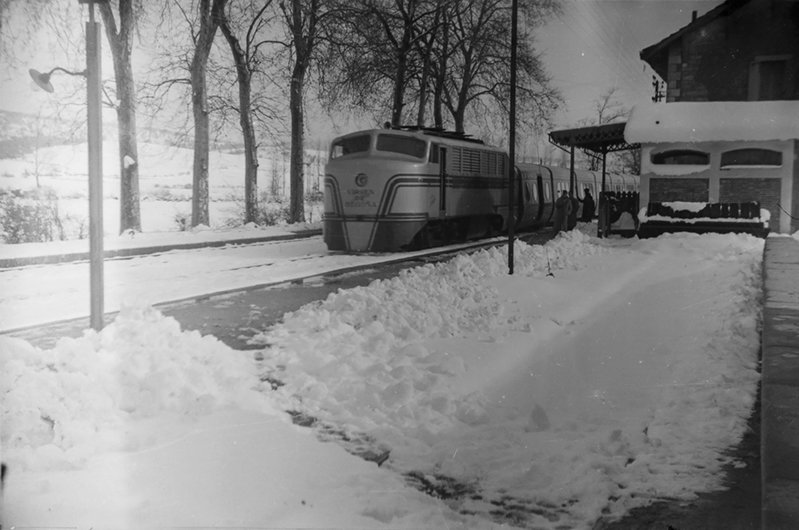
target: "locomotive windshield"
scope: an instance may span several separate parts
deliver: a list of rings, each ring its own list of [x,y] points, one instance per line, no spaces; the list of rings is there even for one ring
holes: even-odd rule
[[[376,147],[378,151],[383,151],[392,152],[409,155],[418,158],[425,158],[427,150],[427,142],[420,139],[406,136],[390,134],[379,134]]]
[[[331,148],[331,159],[357,153],[367,152],[369,149],[371,136],[367,134],[361,135],[343,138],[340,138],[334,141]]]

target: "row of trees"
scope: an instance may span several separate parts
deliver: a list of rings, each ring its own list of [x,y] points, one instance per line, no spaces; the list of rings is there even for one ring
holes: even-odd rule
[[[113,0],[98,4],[113,60],[114,80],[108,85],[109,101],[116,110],[119,131],[121,230],[140,230],[139,182],[136,126],[137,110],[141,104],[151,113],[164,108],[165,101],[182,101],[190,112],[194,141],[192,225],[209,224],[209,153],[212,131],[236,114],[244,145],[245,220],[255,220],[257,209],[258,145],[265,135],[280,131],[286,112],[289,116],[290,148],[290,221],[304,221],[303,161],[306,107],[311,85],[322,108],[335,113],[356,112],[386,119],[393,125],[412,124],[464,131],[467,123],[499,125],[494,130],[506,130],[510,88],[510,0],[173,0],[156,5],[137,0]],[[527,0],[520,3],[520,46],[517,53],[517,105],[521,125],[531,130],[541,127],[561,102],[534,47],[533,31],[560,9],[559,0]],[[15,0],[0,3],[0,35],[13,16],[23,16],[41,30],[43,17],[59,3],[46,0]],[[146,33],[153,66],[138,83],[133,72],[133,47]],[[15,42],[0,38],[3,54],[13,56]]]

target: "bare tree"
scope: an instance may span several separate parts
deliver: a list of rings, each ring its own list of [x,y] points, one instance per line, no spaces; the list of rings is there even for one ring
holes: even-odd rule
[[[453,11],[453,7],[444,7],[441,11],[441,35],[436,46],[435,42],[430,51],[436,53],[436,58],[429,63],[432,68],[433,86],[433,115],[435,128],[444,128],[444,117],[443,113],[444,103],[444,92],[447,80],[447,74],[449,59],[451,52],[449,27]],[[457,9],[457,3],[453,6]]]
[[[449,37],[451,53],[447,54],[447,66],[442,100],[452,117],[456,131],[463,131],[468,109],[475,105],[482,106],[490,112],[492,106],[496,105],[501,114],[506,114],[509,91],[509,68],[510,46],[508,28],[510,24],[510,3],[506,0],[461,0],[451,14]],[[544,120],[552,109],[558,105],[561,99],[557,90],[553,88],[539,55],[534,51],[531,30],[539,25],[549,16],[559,10],[559,3],[549,0],[523,2],[521,11],[523,27],[517,54],[517,107],[521,112],[534,113],[532,117],[537,121]]]
[[[289,38],[292,57],[289,102],[291,129],[289,223],[304,222],[304,155],[304,111],[303,106],[306,77],[317,53],[317,49],[325,20],[329,14],[328,3],[324,0],[281,0],[280,6]]]
[[[618,98],[618,87],[610,87],[602,93],[593,101],[594,115],[590,117],[578,120],[577,125],[581,127],[588,127],[609,124],[624,119],[629,115],[630,109],[624,106]],[[636,162],[636,154],[612,153],[606,161],[611,167],[621,171],[636,172],[636,164],[640,165],[640,161]],[[595,156],[586,155],[583,164],[590,170],[596,171],[600,169],[601,159]]]
[[[623,106],[618,97],[618,87],[611,87],[599,96],[594,102],[594,108],[596,112],[596,120],[595,124],[600,125],[608,124],[627,117],[629,113],[629,109]]]
[[[229,10],[222,10],[216,14],[220,28],[230,48],[237,75],[239,99],[238,108],[239,119],[243,137],[245,156],[245,222],[255,222],[257,218],[258,200],[257,180],[258,164],[257,145],[253,120],[252,87],[253,73],[257,70],[259,61],[258,56],[260,47],[270,41],[266,40],[258,40],[261,31],[268,24],[265,14],[274,1],[263,0],[262,4],[251,13],[243,41],[235,34],[231,24]]]
[[[329,70],[322,77],[322,97],[329,109],[347,99],[355,107],[374,109],[380,105],[391,108],[391,124],[400,125],[405,108],[416,108],[416,124],[423,126],[427,109],[431,106],[435,127],[443,127],[446,122],[453,123],[456,131],[464,132],[467,119],[489,123],[508,111],[510,60],[510,45],[508,28],[510,24],[510,0],[374,0],[362,3],[344,3],[330,39],[331,43],[326,61]],[[523,4],[525,27],[520,41],[517,90],[520,110],[527,118],[526,123],[541,124],[562,101],[559,92],[553,88],[540,58],[533,46],[532,30],[559,10],[559,0],[529,0]],[[363,94],[379,94],[370,99]]]
[[[432,24],[416,39],[415,45],[417,52],[422,57],[421,71],[418,83],[418,99],[417,118],[416,122],[418,127],[423,127],[425,124],[425,115],[427,104],[428,91],[433,69],[433,49],[439,36],[445,29],[442,24],[445,14],[445,4],[441,0],[437,0],[433,12]]]
[[[341,0],[336,7],[336,19],[326,37],[330,45],[324,62],[328,67],[321,77],[323,85],[322,97],[328,107],[339,106],[343,98],[357,107],[378,110],[390,108],[390,122],[394,125],[402,124],[405,106],[416,107],[417,94],[407,97],[407,92],[413,80],[427,79],[424,69],[429,70],[429,58],[443,3],[439,0],[392,0],[360,2],[349,2]],[[422,58],[425,51],[429,52],[426,61]],[[420,87],[419,94],[425,93]]]
[[[207,87],[207,69],[209,57],[218,25],[218,21],[214,14],[223,11],[228,0],[199,0],[199,29],[193,34],[194,50],[190,68],[192,95],[192,106],[194,122],[193,182],[192,209],[192,226],[210,225],[209,204],[209,152],[210,148],[208,92]]]

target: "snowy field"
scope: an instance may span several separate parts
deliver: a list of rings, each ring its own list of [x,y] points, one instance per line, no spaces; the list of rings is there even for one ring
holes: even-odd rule
[[[588,528],[601,516],[614,517],[659,498],[689,499],[699,492],[720,488],[726,451],[741,439],[756,397],[763,241],[748,236],[683,234],[647,240],[596,239],[589,224],[538,247],[517,243],[515,275],[507,275],[505,250],[487,251],[408,271],[395,278],[337,293],[291,314],[253,339],[262,349],[236,352],[213,338],[186,331],[139,300],[128,303],[112,325],[77,339],[62,338],[52,350],[40,350],[22,340],[0,337],[3,459],[8,465],[2,522],[3,526],[67,526],[80,528],[209,527],[310,528],[485,528],[495,527]],[[301,411],[358,438],[367,436],[390,456],[380,467],[346,453],[338,444],[318,442],[312,430],[293,425],[286,410]],[[426,480],[460,485],[464,494],[441,500],[420,493],[403,478],[411,473]],[[162,284],[139,282],[139,298],[155,297]],[[500,502],[512,518],[490,517]],[[269,273],[253,270],[256,284]],[[159,256],[168,268],[170,253]]]
[[[59,197],[58,211],[70,239],[88,234],[88,194],[87,143],[60,145],[41,148],[18,159],[0,159],[0,190],[32,190],[37,188],[51,190]],[[142,142],[139,146],[141,228],[145,232],[180,231],[182,220],[191,219],[191,208],[193,151],[189,149]],[[241,225],[244,214],[244,156],[240,153],[211,151],[209,155],[209,212],[211,228],[229,228]],[[114,138],[106,138],[103,145],[103,222],[105,235],[119,234],[119,197],[120,193],[118,147]],[[286,203],[289,195],[287,154],[269,152],[262,148],[259,159],[258,188],[260,193],[265,193],[271,202],[266,209],[277,212],[281,206],[276,200]],[[306,154],[306,190],[319,189],[324,166],[324,153],[308,150]],[[306,222],[321,221],[321,204],[306,204]]]

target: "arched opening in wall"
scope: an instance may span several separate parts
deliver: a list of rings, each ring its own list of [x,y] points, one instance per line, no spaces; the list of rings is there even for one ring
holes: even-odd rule
[[[721,169],[728,169],[736,167],[782,167],[782,152],[759,148],[742,148],[723,152],[721,155]]]
[[[702,151],[686,149],[680,149],[676,150],[669,150],[660,152],[652,153],[650,157],[652,164],[659,165],[709,165],[710,161],[710,154]]]

